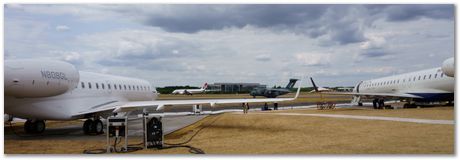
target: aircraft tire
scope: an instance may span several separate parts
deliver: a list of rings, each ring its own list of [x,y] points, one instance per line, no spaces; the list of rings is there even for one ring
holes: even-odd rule
[[[84,134],[89,135],[91,133],[91,129],[93,125],[93,121],[90,119],[89,119],[85,121],[83,125],[83,130]]]
[[[377,105],[378,107],[378,99],[374,99],[373,102],[373,107],[374,109],[378,109]]]
[[[26,133],[32,134],[37,133],[43,133],[46,127],[45,122],[42,120],[38,120],[34,122],[31,120],[27,120],[24,125],[24,129]]]
[[[33,123],[34,132],[37,133],[43,133],[45,131],[46,125],[44,121],[42,120],[37,120],[37,121]]]
[[[103,124],[101,120],[100,119],[96,119],[98,120],[93,121],[94,133],[99,134],[105,133],[103,131]]]
[[[24,125],[24,131],[27,133],[33,133],[32,122],[29,120],[27,120]]]

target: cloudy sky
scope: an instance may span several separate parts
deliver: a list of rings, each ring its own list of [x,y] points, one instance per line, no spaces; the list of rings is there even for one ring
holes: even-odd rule
[[[76,65],[79,70],[91,71],[147,79],[158,87],[172,85],[193,85],[200,86],[205,82],[257,82],[269,85],[285,85],[290,77],[313,76],[320,86],[351,86],[362,80],[440,66],[444,59],[454,56],[454,5],[259,5],[167,5],[163,4],[119,5],[75,5],[71,4],[51,5],[28,5],[8,4],[4,6],[5,48],[4,55],[5,59],[35,58],[44,58],[64,60]]]

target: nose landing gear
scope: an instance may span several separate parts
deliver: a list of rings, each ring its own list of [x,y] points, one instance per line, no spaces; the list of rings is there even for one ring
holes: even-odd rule
[[[33,133],[31,134],[43,133],[46,127],[45,122],[42,120],[27,120],[24,125],[24,129],[26,133]]]

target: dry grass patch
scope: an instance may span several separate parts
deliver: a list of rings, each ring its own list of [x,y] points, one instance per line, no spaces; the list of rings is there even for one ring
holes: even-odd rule
[[[368,109],[346,108],[339,108],[332,110],[318,110],[314,109],[292,110],[283,110],[277,112],[288,112],[303,113],[307,113],[314,114],[312,113],[327,114],[339,114],[352,115],[375,116],[395,117],[408,118],[433,119],[436,120],[454,120],[455,116],[454,107],[434,107],[430,108],[424,108],[416,109],[418,108],[402,109],[390,109],[382,110]]]
[[[340,120],[328,118],[316,117],[283,116],[269,115],[255,115],[226,114],[220,115],[214,123],[215,118],[208,118],[197,124],[178,131],[167,136],[167,142],[181,142],[186,140],[200,128],[205,127],[188,145],[203,149],[206,153],[215,154],[453,154],[454,148],[454,125],[437,125],[381,121],[353,120]],[[178,153],[183,154],[188,153],[186,149],[171,149],[158,151],[144,150],[138,153]]]

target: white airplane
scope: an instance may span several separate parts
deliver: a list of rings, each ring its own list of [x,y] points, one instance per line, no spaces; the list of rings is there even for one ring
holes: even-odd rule
[[[316,86],[316,85],[311,77],[310,78],[310,79],[314,88],[311,92],[310,90],[310,93],[319,92],[330,92],[331,90],[332,89]]]
[[[455,67],[454,58],[453,57],[444,61],[440,67],[402,74],[375,79],[361,81],[356,85],[351,93],[336,92],[327,94],[353,95],[353,99],[352,104],[357,104],[362,107],[361,96],[374,98],[373,103],[374,108],[383,107],[385,98],[392,97],[408,99],[409,103],[405,105],[406,107],[410,105],[411,101],[416,102],[454,101],[454,92],[455,80],[454,76],[455,72]]]
[[[204,93],[206,90],[208,86],[208,84],[206,83],[199,89],[177,89],[172,92],[172,94],[184,94],[191,95],[199,93]]]
[[[166,107],[178,105],[198,105],[209,104],[213,106],[220,104],[238,103],[243,104],[259,102],[271,102],[275,103],[294,100],[298,97],[300,90],[300,86],[294,98],[258,99],[211,99],[181,100],[155,100],[158,94],[148,81],[139,79],[95,73],[79,71],[71,64],[63,61],[47,60],[6,60],[5,63],[4,85],[5,89],[5,113],[19,118],[28,119],[25,123],[24,128],[27,133],[42,133],[45,129],[45,120],[62,120],[87,119],[83,125],[84,134],[99,134],[103,133],[103,124],[99,117],[108,116],[117,113],[125,113],[134,110],[148,110],[153,109],[160,110]]]

